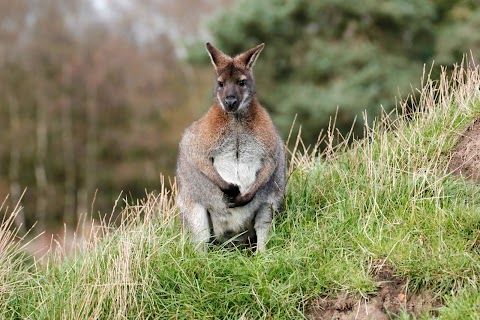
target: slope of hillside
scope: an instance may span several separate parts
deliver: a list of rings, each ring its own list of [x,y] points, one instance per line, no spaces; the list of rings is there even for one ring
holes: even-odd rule
[[[74,255],[64,258],[61,251],[53,252],[40,263],[32,263],[21,251],[22,247],[10,241],[14,235],[9,230],[9,220],[2,224],[0,235],[0,316],[7,319],[201,319],[205,318],[256,319],[332,318],[347,319],[360,315],[368,319],[385,319],[396,314],[402,319],[415,318],[467,319],[480,318],[480,185],[451,173],[449,162],[462,133],[480,116],[480,71],[460,67],[452,71],[451,79],[444,74],[440,82],[426,81],[418,106],[421,112],[410,117],[386,116],[373,126],[365,126],[367,138],[348,147],[343,144],[333,146],[333,135],[327,134],[323,140],[326,145],[324,153],[294,151],[284,213],[275,216],[267,253],[260,254],[216,248],[205,254],[197,253],[179,230],[173,196],[164,190],[158,196],[150,196],[145,203],[128,206],[117,229],[105,222],[93,229],[90,240],[79,245]]]

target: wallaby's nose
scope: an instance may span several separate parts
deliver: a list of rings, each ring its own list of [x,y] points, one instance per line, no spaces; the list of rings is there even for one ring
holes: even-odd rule
[[[225,97],[225,103],[229,108],[233,109],[233,108],[237,102],[237,100],[235,96],[230,96],[232,95]]]

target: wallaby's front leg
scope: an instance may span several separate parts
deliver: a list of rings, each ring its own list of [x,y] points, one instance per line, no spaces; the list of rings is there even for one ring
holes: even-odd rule
[[[263,166],[257,174],[256,178],[253,184],[243,193],[238,195],[229,201],[229,207],[232,208],[246,205],[247,204],[252,201],[253,198],[257,192],[259,188],[265,184],[270,178],[275,168],[276,164],[273,158],[267,158]]]
[[[221,191],[226,195],[228,199],[234,199],[240,192],[239,187],[232,183],[227,182],[222,178],[213,165],[213,161],[210,159],[206,160],[202,160],[197,162],[197,167],[200,171],[204,175],[211,181],[220,188]]]

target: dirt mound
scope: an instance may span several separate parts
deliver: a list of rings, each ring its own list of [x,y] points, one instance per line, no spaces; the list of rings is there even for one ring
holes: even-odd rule
[[[459,174],[480,184],[480,119],[477,119],[470,127],[465,130],[457,144],[453,152],[449,167],[452,172]]]
[[[435,309],[441,306],[441,300],[434,298],[429,292],[413,293],[407,292],[405,281],[394,276],[392,270],[387,266],[381,264],[374,275],[379,287],[378,293],[375,295],[366,299],[359,299],[350,296],[333,298],[321,298],[314,302],[312,306],[308,310],[306,315],[308,319],[327,320],[378,320],[391,319],[403,311],[417,317],[424,313],[428,313],[433,316],[437,316]]]

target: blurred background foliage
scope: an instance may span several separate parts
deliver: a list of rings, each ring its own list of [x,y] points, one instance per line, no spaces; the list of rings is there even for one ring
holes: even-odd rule
[[[0,0],[0,198],[8,197],[9,206],[19,203],[24,208],[16,223],[25,231],[38,221],[38,231],[66,224],[74,227],[81,213],[109,213],[121,192],[133,202],[160,187],[160,172],[173,177],[178,143],[183,129],[210,107],[213,72],[203,45],[207,39],[228,54],[235,54],[264,41],[267,45],[255,67],[259,99],[272,115],[285,139],[296,114],[306,143],[314,143],[318,134],[338,111],[337,126],[344,135],[365,109],[370,120],[383,109],[390,111],[396,107],[396,97],[407,97],[419,85],[424,64],[449,65],[460,61],[471,50],[474,64],[480,47],[480,1],[413,0],[316,0],[239,0],[233,3],[225,0],[178,1],[80,0]],[[361,137],[362,126],[357,125],[354,132]]]
[[[384,108],[388,112],[397,106],[395,97],[405,97],[412,93],[412,89],[419,86],[424,64],[429,69],[433,61],[438,65],[450,65],[455,62],[460,62],[464,54],[480,47],[480,20],[479,1],[413,0],[368,0],[364,1],[346,0],[325,0],[319,1],[297,0],[238,1],[235,7],[217,16],[210,24],[210,29],[218,46],[227,52],[234,53],[264,41],[266,46],[255,72],[259,87],[260,99],[273,115],[282,132],[288,132],[295,114],[303,128],[303,139],[309,143],[314,143],[320,130],[328,126],[330,117],[334,116],[338,107],[337,126],[344,135],[349,130],[355,117],[360,120],[354,128],[358,137],[362,134],[362,111],[366,110],[370,120]]]

